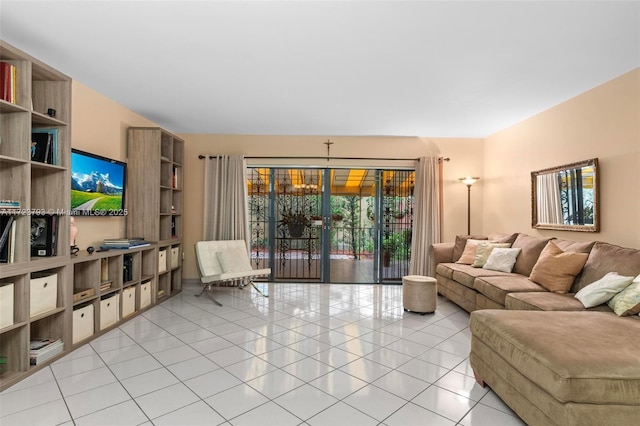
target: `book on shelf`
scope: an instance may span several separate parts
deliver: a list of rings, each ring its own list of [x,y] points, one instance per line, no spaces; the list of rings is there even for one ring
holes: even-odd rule
[[[30,365],[38,365],[60,353],[63,351],[63,343],[61,339],[51,339],[48,338],[44,339],[35,339],[30,341]]]
[[[16,222],[14,216],[4,216],[0,216],[0,263],[13,263],[15,255],[15,246]]]
[[[57,239],[57,235],[58,217],[55,215],[31,215],[31,234],[30,238],[31,252],[31,256],[38,257],[42,257],[55,256],[57,247],[56,241]]]
[[[17,70],[16,66],[7,62],[2,61],[0,64],[0,98],[8,102],[15,104],[17,103]]]
[[[123,282],[128,282],[133,280],[133,272],[132,268],[133,264],[133,259],[131,255],[125,254],[123,257]]]
[[[150,242],[147,241],[142,238],[118,238],[116,239],[105,239],[103,244],[100,248],[107,249],[128,249],[140,247],[149,246]]]
[[[102,258],[101,261],[101,281],[103,282],[108,281],[109,277],[109,271],[108,264],[109,260],[106,258]]]
[[[53,138],[51,134],[47,133],[32,133],[31,140],[31,160],[36,162],[47,163],[50,158],[50,151],[52,148],[52,142]]]
[[[124,250],[137,248],[141,247],[150,246],[150,242],[139,242],[141,243],[118,244],[114,244],[104,245],[100,246],[100,249],[105,250],[111,249]]]
[[[173,166],[172,173],[172,188],[174,189],[178,189],[178,171],[176,166]]]
[[[32,141],[34,138],[33,134],[51,135],[51,145],[44,162],[48,164],[59,165],[58,139],[58,128],[32,128]],[[41,137],[44,138],[44,136]]]

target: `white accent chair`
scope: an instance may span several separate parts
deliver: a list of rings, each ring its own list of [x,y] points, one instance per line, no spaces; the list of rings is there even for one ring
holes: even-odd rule
[[[209,292],[212,286],[226,282],[236,282],[241,289],[249,283],[261,296],[269,297],[252,282],[257,277],[271,275],[271,268],[254,270],[251,265],[247,250],[246,240],[222,240],[220,241],[200,241],[195,244],[197,259],[203,291],[195,296],[200,296],[206,291],[208,295],[217,305],[222,306]]]

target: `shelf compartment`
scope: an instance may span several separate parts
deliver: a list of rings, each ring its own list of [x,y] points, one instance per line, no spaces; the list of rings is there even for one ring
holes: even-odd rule
[[[4,357],[6,361],[4,369],[0,369],[0,382],[4,388],[4,383],[9,383],[18,380],[19,374],[27,371],[29,364],[29,360],[28,356],[24,356],[29,347],[29,338],[28,327],[26,324],[0,334],[0,356]]]
[[[96,285],[99,281],[100,273],[99,263],[94,260],[74,264],[73,285],[73,302],[74,304],[95,296],[97,292]]]
[[[64,330],[65,314],[64,309],[54,315],[35,321],[30,322],[30,333],[29,340],[42,339],[61,339],[63,343],[67,340],[64,334]]]
[[[28,207],[27,203],[28,197],[28,178],[30,174],[30,169],[28,163],[17,160],[10,160],[4,157],[0,164],[0,198],[18,201],[20,202],[20,209],[24,209]],[[5,145],[0,143],[0,146]]]
[[[3,109],[0,113],[0,135],[2,142],[0,145],[0,155],[26,161],[30,159],[30,146],[24,141],[30,141],[30,135],[31,127],[28,112],[5,112]],[[7,102],[4,103],[6,109]]]

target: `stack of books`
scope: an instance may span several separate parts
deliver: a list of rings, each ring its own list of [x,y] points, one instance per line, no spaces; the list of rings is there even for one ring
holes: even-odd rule
[[[104,244],[100,249],[128,249],[146,246],[150,246],[150,243],[141,238],[118,238],[116,239],[105,239]]]
[[[46,338],[42,339],[30,340],[30,365],[38,365],[60,353],[63,351],[63,343],[61,339],[53,339]]]

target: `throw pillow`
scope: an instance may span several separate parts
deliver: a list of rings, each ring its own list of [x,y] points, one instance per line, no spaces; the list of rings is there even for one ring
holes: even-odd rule
[[[541,253],[531,272],[529,279],[551,292],[563,294],[567,293],[571,287],[576,275],[581,271],[589,256],[587,253],[569,252],[565,252],[554,243],[549,241]]]
[[[477,249],[477,245],[483,240],[467,239],[465,247],[463,252],[459,259],[456,263],[470,265],[474,262]]]
[[[485,265],[488,258],[490,254],[494,248],[510,248],[512,244],[508,243],[500,243],[486,242],[482,242],[477,245],[477,249],[474,261],[472,265],[474,267],[481,268]]]
[[[613,297],[608,303],[609,307],[619,316],[625,316],[634,315],[640,313],[640,275],[638,275],[629,286]]]
[[[483,268],[484,269],[506,272],[511,272],[518,256],[521,251],[521,248],[494,248],[488,258]]]
[[[483,236],[463,235],[457,235],[454,246],[452,256],[452,262],[457,262],[460,258],[464,250],[466,245],[466,241],[469,239],[482,240],[487,240],[487,238]]]
[[[602,278],[586,286],[575,294],[575,298],[581,301],[585,308],[590,308],[605,303],[620,292],[630,285],[634,278],[632,277],[621,276],[616,272],[609,272]]]
[[[217,252],[216,255],[221,265],[223,272],[226,273],[245,272],[251,270],[252,268],[246,253],[246,250],[240,249],[231,249],[229,250]]]

